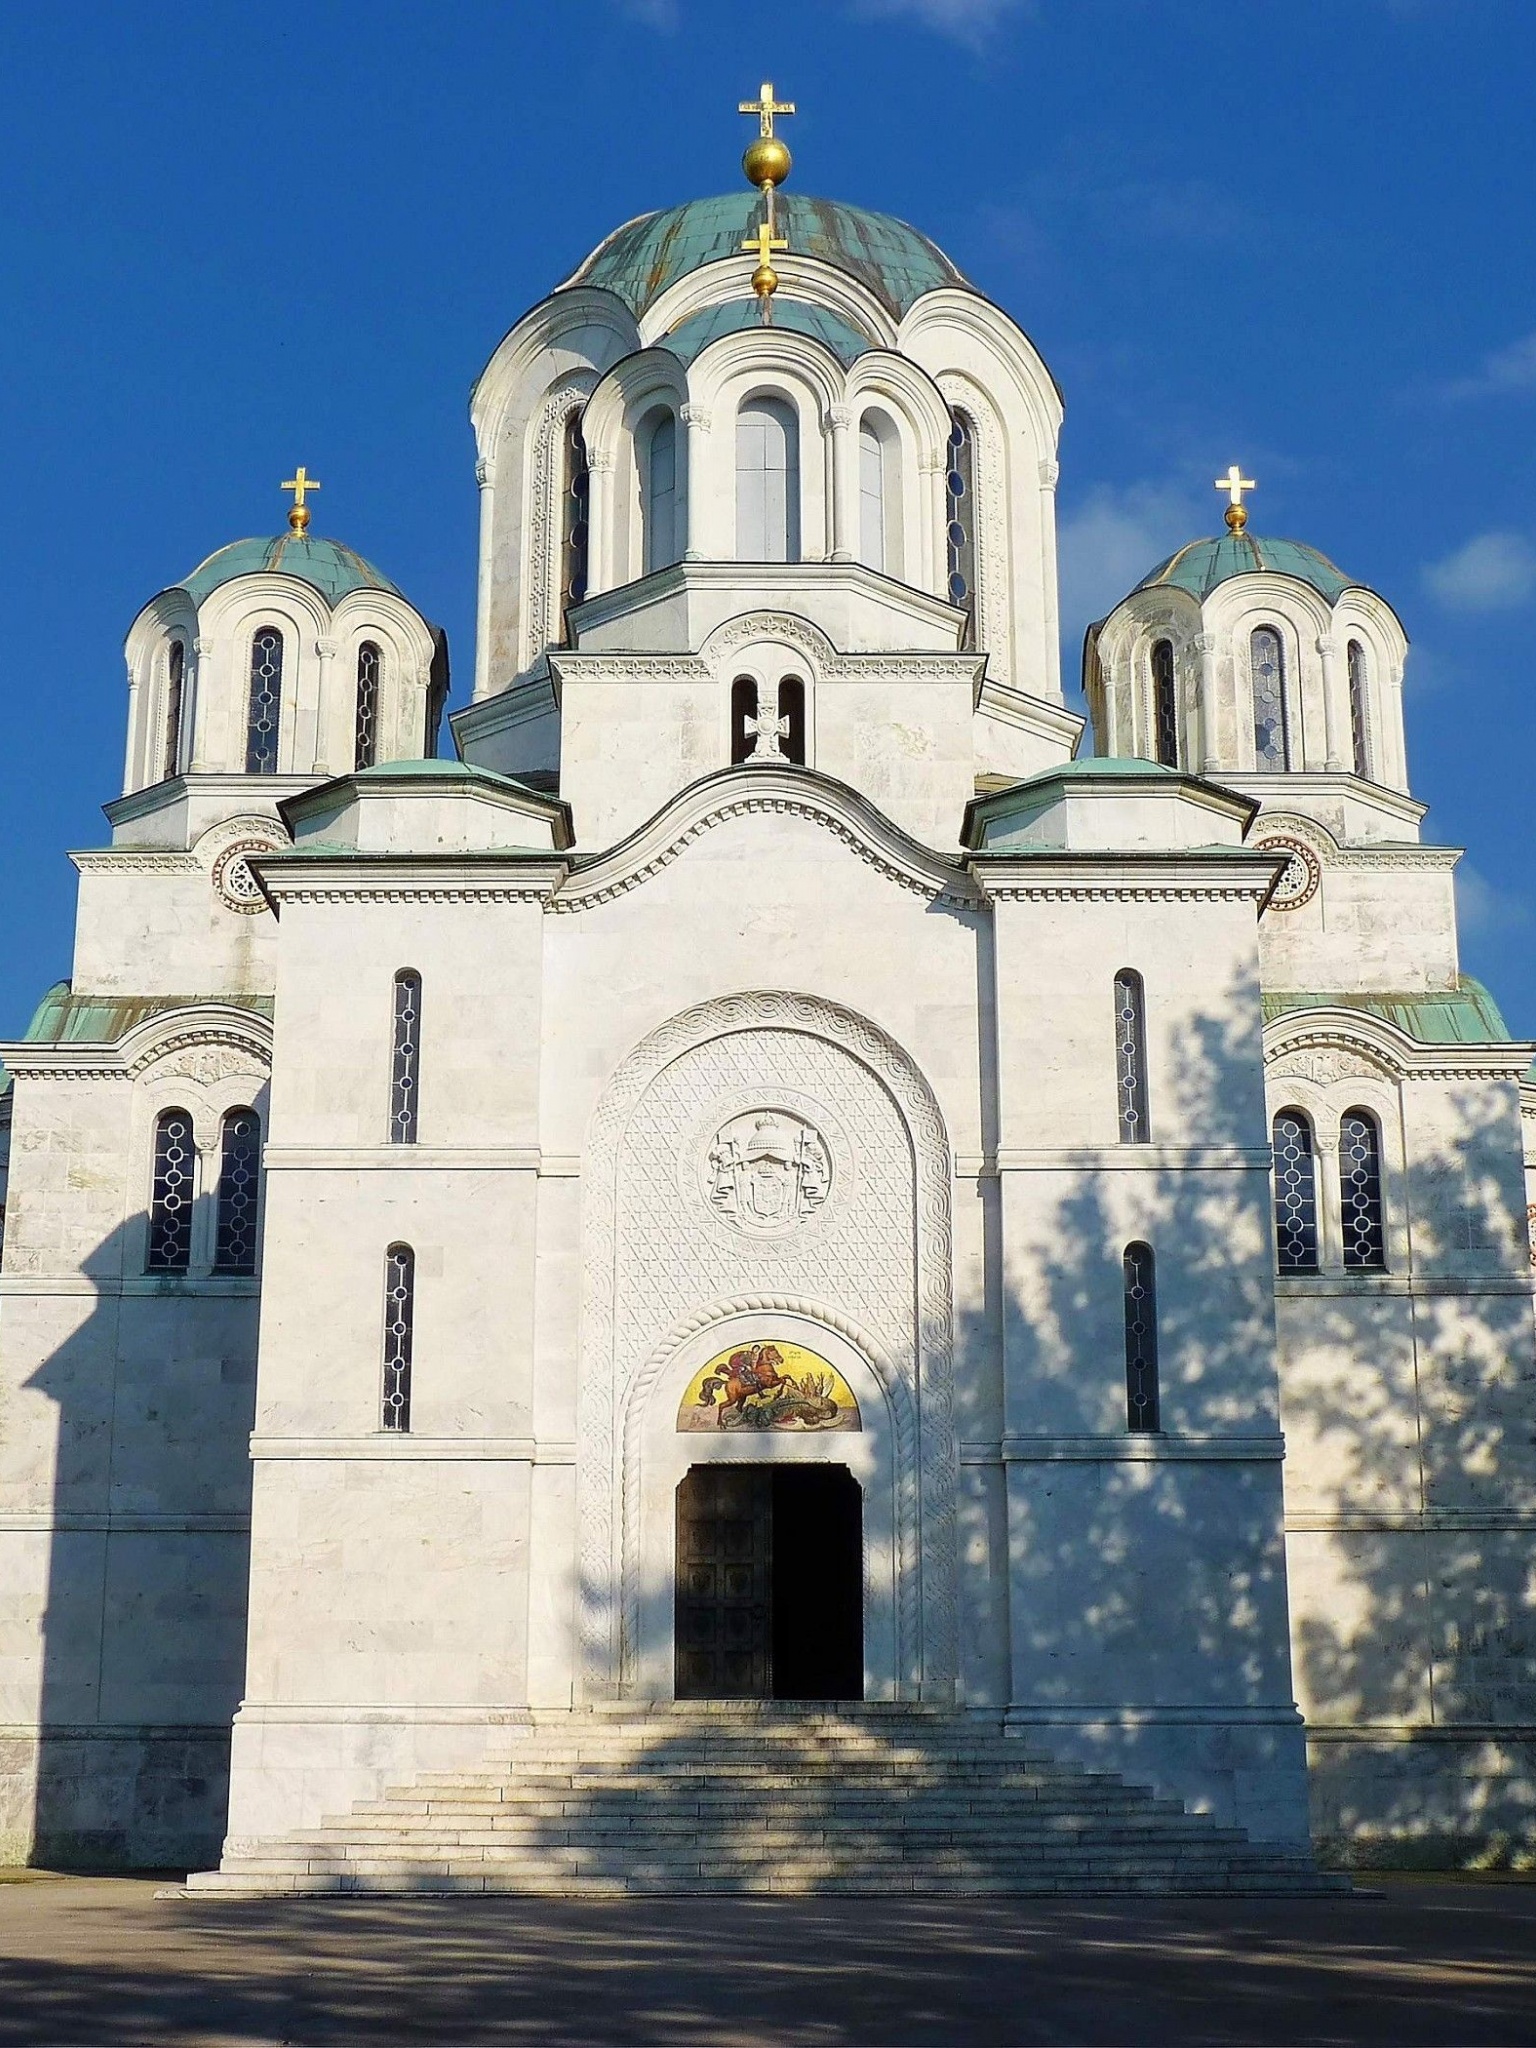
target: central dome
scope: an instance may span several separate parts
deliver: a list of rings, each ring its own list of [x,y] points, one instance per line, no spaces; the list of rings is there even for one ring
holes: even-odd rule
[[[592,286],[607,289],[623,300],[637,318],[678,278],[709,263],[732,257],[745,262],[741,245],[761,217],[761,198],[745,190],[692,201],[635,219],[612,232],[561,287]],[[906,223],[882,213],[814,197],[780,192],[775,203],[777,219],[790,244],[788,254],[821,261],[855,276],[899,319],[923,294],[944,286],[971,289],[967,279],[933,242]]]

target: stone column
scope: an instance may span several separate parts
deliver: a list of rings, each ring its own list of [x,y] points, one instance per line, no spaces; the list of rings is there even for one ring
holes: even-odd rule
[[[1219,769],[1217,739],[1216,688],[1216,640],[1213,634],[1201,633],[1194,640],[1199,662],[1199,704],[1201,731],[1200,762],[1202,775],[1214,775]]]
[[[1348,748],[1347,728],[1343,715],[1344,708],[1338,688],[1337,640],[1331,636],[1322,634],[1315,643],[1320,658],[1325,719],[1326,767],[1329,772],[1343,772],[1353,765]]]
[[[616,579],[613,568],[615,553],[613,526],[614,504],[614,453],[608,449],[588,449],[589,511],[588,597],[593,596],[612,587]]]
[[[1061,467],[1054,458],[1040,460],[1038,472],[1039,482],[1040,554],[1045,604],[1045,634],[1044,653],[1047,677],[1054,702],[1061,702],[1059,599],[1055,511],[1055,495]]]
[[[495,463],[493,457],[483,456],[477,460],[475,472],[479,493],[479,527],[475,665],[473,695],[477,701],[490,691],[490,646],[495,482]]]
[[[196,637],[192,647],[194,659],[192,667],[191,714],[192,739],[190,773],[207,772],[209,749],[208,713],[209,707],[206,701],[211,680],[211,645],[205,637]]]
[[[922,456],[919,461],[920,495],[923,531],[926,538],[925,558],[921,566],[930,590],[948,602],[947,490],[946,485],[948,461],[942,448],[937,457]]]
[[[1320,1270],[1331,1273],[1343,1272],[1343,1229],[1340,1181],[1340,1137],[1337,1120],[1326,1128],[1318,1118],[1314,1120]]]
[[[858,500],[856,481],[850,470],[852,409],[846,403],[829,406],[823,417],[823,430],[829,442],[829,535],[828,560],[850,562],[860,559],[859,536],[854,528]]]
[[[685,561],[703,561],[711,558],[704,545],[706,521],[703,483],[707,459],[706,446],[712,423],[711,409],[692,402],[685,402],[679,411],[686,430],[685,485],[685,545],[683,557]],[[714,558],[722,558],[725,550],[717,546]]]
[[[139,727],[140,685],[138,676],[130,662],[127,669],[128,701],[124,767],[123,794],[130,794],[137,786],[137,764],[141,756]]]
[[[1393,661],[1389,666],[1386,682],[1382,740],[1383,770],[1381,778],[1404,793],[1409,792],[1402,701],[1403,666]]]
[[[314,642],[319,665],[315,712],[314,772],[325,776],[333,772],[328,764],[327,719],[329,709],[331,668],[339,644],[333,637],[320,637]],[[294,765],[296,771],[303,772],[296,758]]]

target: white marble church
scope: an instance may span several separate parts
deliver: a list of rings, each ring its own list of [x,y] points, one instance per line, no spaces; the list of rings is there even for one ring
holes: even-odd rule
[[[229,544],[148,602],[128,632],[127,764],[105,848],[82,851],[73,969],[4,1052],[13,1113],[0,1312],[0,1849],[13,1860],[212,1866],[246,1889],[643,1883],[614,1847],[516,1822],[518,1786],[606,1768],[584,1825],[671,1754],[743,1791],[756,1758],[837,1754],[841,1775],[971,1784],[1018,1889],[1052,1865],[1017,1801],[1058,1799],[1072,1838],[1130,1812],[1098,1881],[1180,1882],[1153,1835],[1296,1875],[1308,1861],[1510,1859],[1536,1851],[1536,1359],[1525,1147],[1536,1155],[1532,1053],[1458,964],[1452,849],[1423,841],[1403,733],[1404,632],[1389,604],[1304,543],[1255,536],[1234,469],[1224,530],[1157,565],[1086,638],[1087,731],[1060,683],[1054,517],[1062,395],[1028,336],[918,231],[882,214],[791,193],[770,91],[744,189],[625,224],[511,328],[472,393],[480,528],[474,694],[443,732],[446,642],[386,575],[310,525],[302,470],[287,533]],[[980,1885],[985,1855],[956,1819],[940,1848],[900,1856]],[[501,1867],[487,1801],[523,1846]],[[759,1881],[704,1854],[699,1882]],[[478,1838],[444,1792],[482,1798]]]

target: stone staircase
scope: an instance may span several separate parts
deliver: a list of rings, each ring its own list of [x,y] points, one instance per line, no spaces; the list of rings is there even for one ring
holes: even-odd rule
[[[190,1893],[484,1893],[605,1896],[640,1893],[1020,1894],[1066,1892],[1291,1893],[1348,1890],[1347,1879],[1317,1872],[1307,1852],[1264,1847],[1123,1779],[1044,1756],[984,1717],[908,1706],[796,1706],[716,1703],[536,1714],[509,1756],[476,1769],[424,1774],[413,1783],[284,1837],[227,1845],[222,1868],[188,1878]]]

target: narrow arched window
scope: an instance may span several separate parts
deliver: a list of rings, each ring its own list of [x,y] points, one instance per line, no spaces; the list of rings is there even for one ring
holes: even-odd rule
[[[1250,636],[1250,673],[1252,697],[1255,765],[1260,771],[1289,769],[1291,762],[1289,719],[1285,683],[1283,643],[1277,630],[1266,626],[1255,629]]]
[[[1368,675],[1365,650],[1358,640],[1350,640],[1347,647],[1347,670],[1351,720],[1353,773],[1363,778],[1369,777]]]
[[[249,1106],[230,1109],[222,1119],[214,1271],[247,1276],[256,1271],[257,1229],[261,1143],[260,1119]]]
[[[1272,1125],[1275,1230],[1277,1266],[1280,1273],[1311,1272],[1319,1270],[1316,1170],[1312,1128],[1307,1116],[1296,1108],[1277,1112]]]
[[[176,775],[180,766],[184,696],[186,648],[184,642],[178,639],[171,642],[168,649],[162,777],[167,779]]]
[[[1119,1135],[1121,1143],[1147,1142],[1149,1134],[1143,980],[1134,970],[1122,970],[1114,979],[1115,1052]]]
[[[1179,764],[1177,699],[1173,645],[1164,638],[1154,644],[1151,654],[1154,735],[1157,762],[1176,769]]]
[[[677,420],[669,410],[654,414],[644,440],[643,471],[643,567],[646,574],[671,564],[678,560]]]
[[[753,752],[755,741],[755,724],[758,708],[758,686],[751,677],[738,677],[733,681],[731,691],[731,761],[733,765],[746,761]]]
[[[364,641],[357,650],[354,767],[358,770],[372,768],[376,764],[382,656],[379,647],[371,641]]]
[[[738,413],[736,446],[737,556],[741,561],[796,562],[800,559],[800,535],[798,423],[794,409],[782,398],[760,397],[745,402]]]
[[[411,1247],[399,1243],[389,1246],[386,1255],[383,1330],[382,1428],[389,1431],[408,1432],[410,1425],[411,1373],[413,1339],[415,1258]]]
[[[873,416],[867,415],[860,421],[859,444],[860,527],[860,560],[867,567],[882,572],[886,569],[885,465],[883,444]]]
[[[278,746],[284,659],[284,638],[276,626],[262,626],[253,635],[251,653],[246,773],[275,775],[278,765]]]
[[[804,764],[806,757],[806,724],[805,685],[799,678],[785,677],[779,683],[777,704],[780,723],[779,748],[790,762]]]
[[[394,994],[390,1121],[389,1140],[397,1145],[417,1142],[420,1053],[421,1002],[422,986],[420,975],[412,970],[402,970],[394,976]]]
[[[565,422],[562,453],[560,600],[562,624],[569,609],[583,602],[587,592],[589,548],[589,508],[590,486],[588,460],[579,414],[573,411]],[[564,637],[569,638],[569,628],[564,626]]]
[[[1139,1241],[1126,1246],[1123,1257],[1124,1315],[1128,1429],[1133,1432],[1156,1432],[1159,1428],[1158,1340],[1155,1265],[1152,1247]]]
[[[947,512],[947,595],[950,603],[967,614],[966,646],[975,644],[976,561],[974,429],[966,414],[956,412],[953,417],[947,452],[946,498]]]
[[[1375,1119],[1365,1109],[1354,1108],[1342,1116],[1340,1132],[1340,1181],[1344,1268],[1351,1270],[1382,1270],[1385,1266],[1385,1237],[1382,1199],[1379,1131]]]
[[[161,1112],[155,1123],[146,1265],[148,1272],[185,1273],[189,1268],[195,1183],[195,1151],[192,1118],[185,1109],[171,1108]]]

